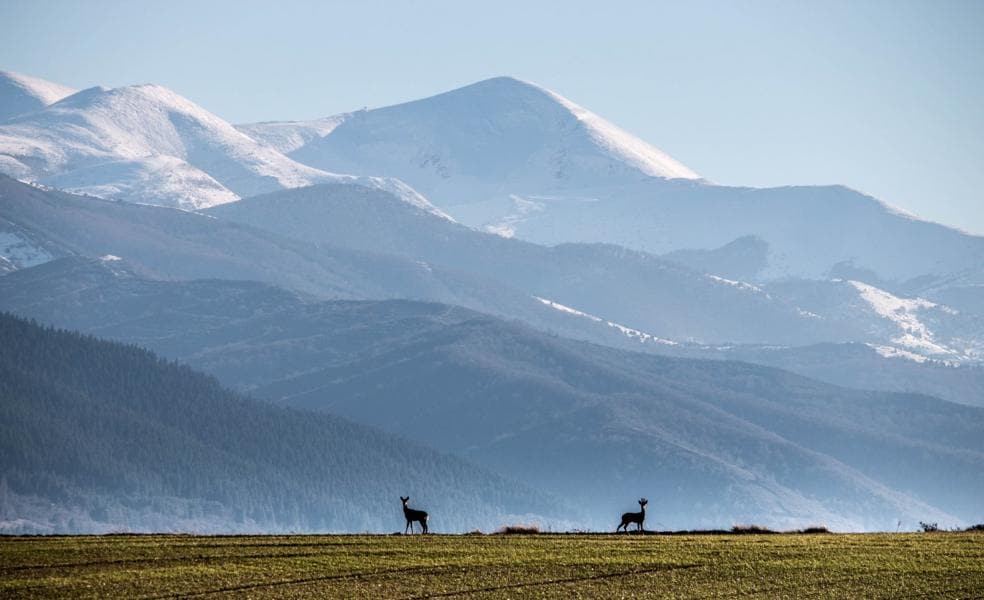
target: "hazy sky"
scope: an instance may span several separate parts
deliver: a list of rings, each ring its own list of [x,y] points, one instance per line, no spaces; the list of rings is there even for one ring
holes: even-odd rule
[[[816,1],[619,2],[615,1],[374,2],[106,1],[0,0],[0,67],[79,87],[155,82],[170,87],[232,122],[313,118],[363,107],[376,107],[433,94],[496,75],[511,75],[549,87],[661,148],[708,179],[725,184],[764,186],[791,184],[843,183],[922,216],[984,235],[984,0],[913,2],[896,1]]]

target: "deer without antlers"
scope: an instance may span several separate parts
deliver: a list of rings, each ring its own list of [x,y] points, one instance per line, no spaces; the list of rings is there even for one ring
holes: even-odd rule
[[[640,531],[644,531],[643,525],[645,517],[645,507],[648,502],[646,498],[641,498],[638,502],[640,506],[640,512],[627,512],[622,515],[621,519],[621,523],[616,529],[616,533],[622,528],[627,534],[627,527],[629,523],[635,523],[639,526],[636,528]]]
[[[426,511],[412,509],[407,506],[410,497],[401,497],[406,523],[405,534],[408,530],[413,534],[413,522],[419,522],[421,526],[423,535],[424,534],[428,533],[428,515]]]

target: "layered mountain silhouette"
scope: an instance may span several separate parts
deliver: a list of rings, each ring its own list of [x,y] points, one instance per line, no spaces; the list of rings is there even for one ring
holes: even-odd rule
[[[670,527],[712,526],[751,519],[790,527],[818,520],[841,529],[879,529],[932,514],[946,523],[978,519],[976,476],[984,461],[979,432],[984,408],[966,407],[919,395],[864,392],[827,385],[777,370],[738,362],[679,359],[627,352],[544,334],[525,326],[449,305],[402,301],[316,302],[264,284],[222,281],[162,282],[137,278],[121,261],[68,258],[0,278],[3,306],[48,322],[148,347],[217,376],[223,382],[282,405],[342,415],[462,456],[603,515],[582,514],[580,526],[605,529],[604,515],[616,510],[625,495],[642,485],[660,488],[661,522]]]
[[[31,187],[10,180],[0,181],[1,241],[13,268],[38,264],[57,256],[121,257],[141,276],[168,279],[228,278],[261,280],[323,298],[377,299],[410,298],[458,304],[492,314],[523,321],[542,330],[626,349],[694,357],[735,358],[783,367],[843,385],[893,390],[928,392],[961,402],[974,402],[974,369],[956,369],[955,362],[972,362],[982,328],[979,314],[920,299],[901,298],[856,282],[782,282],[761,287],[702,273],[663,259],[610,246],[566,245],[551,249],[469,230],[379,191],[344,185],[319,186],[245,201],[215,210],[216,219],[169,209],[84,198]],[[801,353],[788,345],[823,345]],[[39,291],[31,301],[44,302],[44,291]],[[379,235],[361,235],[369,227]],[[960,352],[945,345],[962,344]]]
[[[830,281],[780,282],[761,287],[696,271],[672,261],[608,245],[566,245],[549,248],[470,230],[381,191],[350,184],[318,186],[237,202],[205,216],[171,209],[104,201],[40,189],[0,179],[1,215],[7,224],[4,239],[15,266],[35,264],[56,255],[120,256],[146,277],[181,279],[222,278],[261,280],[327,298],[379,299],[409,298],[452,303],[509,318],[517,318],[542,329],[611,345],[666,352],[683,343],[717,347],[734,343],[780,345],[863,342],[894,356],[954,361],[973,359],[980,347],[981,317],[920,298],[902,298],[858,282]]]
[[[568,244],[546,247],[476,231],[416,209],[380,191],[350,186],[324,185],[269,194],[210,209],[209,214],[305,241],[389,254],[439,267],[478,274],[546,300],[556,309],[585,313],[588,320],[602,319],[647,334],[658,349],[667,340],[712,345],[739,343],[793,345],[852,341],[870,343],[889,352],[905,352],[947,360],[973,360],[982,353],[984,307],[957,311],[941,303],[891,292],[856,280],[785,280],[755,284],[728,278],[736,273],[748,275],[764,258],[765,242],[748,236],[712,251],[677,251],[662,258],[608,244]],[[646,337],[637,334],[634,339],[646,343]]]

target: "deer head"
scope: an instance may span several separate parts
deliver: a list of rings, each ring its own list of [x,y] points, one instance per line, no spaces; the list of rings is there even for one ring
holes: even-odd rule
[[[409,500],[409,497],[406,497],[400,496],[400,498],[403,504],[406,505]]]
[[[641,498],[638,502],[640,505],[640,507],[644,507],[647,505],[648,501],[647,499],[643,498]]]

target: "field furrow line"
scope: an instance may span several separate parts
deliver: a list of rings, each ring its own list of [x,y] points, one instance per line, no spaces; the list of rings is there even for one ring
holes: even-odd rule
[[[494,592],[503,590],[564,584],[623,577],[675,570],[698,568],[705,566],[701,564],[684,564],[680,565],[662,565],[658,567],[617,572],[605,573],[587,576],[534,581],[524,582],[458,590],[420,595],[409,596],[405,600],[424,600],[436,598],[450,597],[476,593]]]
[[[413,573],[437,573],[458,568],[454,565],[439,565],[441,566],[399,568],[365,572],[350,573],[265,582],[260,582],[195,591],[171,593],[162,595],[142,596],[140,600],[168,600],[201,597],[212,595],[266,588],[271,588],[350,579],[369,579],[380,576],[387,575]]]

